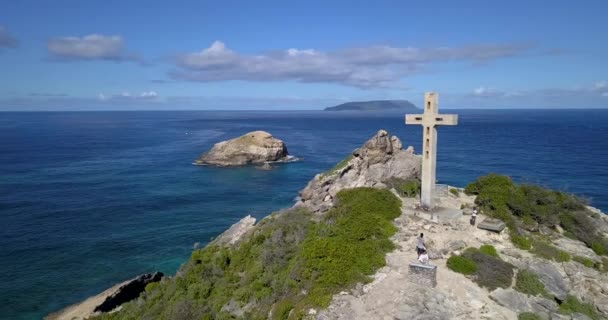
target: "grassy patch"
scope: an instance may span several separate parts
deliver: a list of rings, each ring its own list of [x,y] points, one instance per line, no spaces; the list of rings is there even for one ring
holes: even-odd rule
[[[480,252],[494,257],[499,257],[499,255],[497,251],[494,246],[490,245],[482,245],[479,249]]]
[[[597,319],[601,319],[596,307],[592,304],[588,303],[584,303],[580,301],[574,296],[569,295],[563,303],[559,307],[559,312],[563,314],[581,313],[586,315],[592,319],[596,320]]]
[[[525,312],[518,314],[518,320],[542,320],[542,318],[538,315],[534,313],[530,312]]]
[[[416,179],[408,179],[392,178],[384,182],[389,188],[393,188],[400,196],[405,197],[415,197],[420,194],[421,186],[420,180]]]
[[[467,275],[473,275],[477,270],[477,266],[473,260],[467,257],[461,256],[451,256],[447,261],[447,267],[451,270],[455,272]]]
[[[337,196],[337,207],[329,211],[321,221],[313,222],[309,213],[300,209],[273,215],[261,221],[249,238],[234,247],[222,247],[213,245],[194,251],[189,261],[183,266],[175,277],[147,289],[145,295],[135,301],[125,304],[120,312],[101,315],[105,319],[266,319],[271,309],[274,319],[292,319],[304,314],[307,309],[327,306],[335,293],[348,288],[361,281],[366,282],[376,269],[385,264],[384,255],[394,247],[389,238],[397,230],[391,221],[400,215],[400,200],[387,190],[371,188],[358,188],[340,191]]]
[[[595,264],[596,263],[592,260],[588,258],[580,256],[575,256],[574,255],[573,260],[580,263],[586,267],[590,268],[594,268]]]
[[[527,270],[520,270],[517,275],[516,278],[515,290],[529,295],[536,296],[548,296],[544,284],[539,280],[537,275],[531,271]]]
[[[566,262],[571,260],[571,256],[568,253],[558,249],[554,246],[545,242],[541,241],[534,241],[532,249],[530,251],[542,258],[559,262]]]
[[[351,154],[342,160],[338,163],[331,169],[323,173],[322,172],[322,177],[324,177],[332,175],[336,173],[340,170],[346,167],[350,161],[351,160],[353,159],[353,155]]]
[[[533,240],[528,237],[520,235],[515,234],[511,234],[510,238],[511,238],[512,243],[518,248],[524,250],[530,250],[532,247],[532,241]]]
[[[454,188],[450,188],[449,191],[452,194],[456,196],[459,196],[460,194],[460,193],[459,189]]]

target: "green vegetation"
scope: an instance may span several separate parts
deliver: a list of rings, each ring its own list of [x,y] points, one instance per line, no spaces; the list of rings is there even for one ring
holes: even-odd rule
[[[582,303],[574,296],[569,295],[566,300],[561,303],[559,307],[559,312],[563,314],[581,313],[584,314],[590,318],[596,320],[601,318],[596,308],[593,304],[587,303]]]
[[[509,177],[495,174],[491,174],[480,178],[465,188],[465,193],[477,195],[476,203],[486,214],[504,221],[508,225],[512,242],[519,248],[529,250],[533,244],[529,235],[522,230],[521,226],[537,224],[550,227],[560,224],[569,236],[582,241],[600,255],[608,255],[608,241],[597,228],[594,219],[594,214],[586,209],[584,201],[572,195],[557,191],[546,189],[535,185],[521,184],[515,184]],[[564,261],[568,259],[566,255],[557,253],[557,259]],[[554,255],[549,259],[554,259]]]
[[[477,270],[477,266],[473,260],[467,257],[461,256],[451,256],[447,261],[447,267],[452,271],[467,275],[473,275]]]
[[[419,195],[421,191],[421,184],[420,180],[416,179],[408,179],[408,180],[397,178],[393,178],[384,182],[389,188],[395,189],[400,196],[405,197],[411,197],[409,198],[415,197]]]
[[[342,160],[338,163],[331,169],[321,174],[323,175],[320,176],[324,177],[332,175],[336,173],[340,170],[346,167],[350,161],[351,160],[353,159],[353,155],[351,154]]]
[[[502,260],[496,256],[483,253],[480,249],[472,248],[468,248],[463,252],[463,256],[472,260],[473,260],[477,268],[473,279],[479,286],[487,288],[491,291],[499,287],[503,288],[507,288],[511,286],[512,281],[514,274],[514,266]],[[485,251],[491,251],[486,248]]]
[[[480,249],[472,248],[467,248],[461,256],[453,256],[448,259],[447,264],[448,268],[456,272],[473,276],[473,280],[480,286],[493,290],[499,287],[504,288],[508,288],[511,284],[513,276],[513,271],[514,267],[510,264],[500,259],[495,249],[491,246],[486,246],[483,253]]]
[[[385,254],[394,248],[389,238],[397,230],[392,222],[400,213],[400,202],[389,190],[370,188],[358,188],[340,191],[337,196],[338,206],[331,210],[319,222],[313,222],[311,215],[304,210],[295,209],[276,214],[264,219],[246,239],[232,247],[223,247],[213,244],[193,252],[189,261],[182,267],[174,278],[163,280],[157,285],[148,287],[145,294],[137,300],[125,304],[120,312],[101,315],[105,319],[266,319],[272,309],[272,319],[299,319],[309,307],[326,307],[335,293],[353,286],[358,282],[367,282],[375,270],[385,264]]]
[[[595,264],[596,263],[592,260],[588,258],[580,256],[574,256],[572,260],[573,260],[580,263],[586,267],[590,268],[594,268]]]
[[[512,231],[510,237],[511,235],[511,240],[514,245],[518,248],[524,250],[530,250],[532,246],[532,239],[528,237],[516,234],[512,234],[515,233]]]
[[[552,245],[542,241],[534,241],[532,249],[530,251],[541,257],[549,260],[553,260],[559,262],[566,262],[571,260],[571,256],[567,253],[563,251],[558,249]]]
[[[516,279],[515,290],[529,295],[536,296],[548,296],[548,295],[542,282],[539,280],[537,275],[531,271],[527,270],[520,270],[517,275]]]
[[[451,193],[456,196],[459,196],[460,195],[460,191],[458,189],[454,188],[450,188],[449,191]]]
[[[518,320],[542,320],[542,318],[538,315],[534,313],[530,312],[523,312],[518,315]]]
[[[480,252],[498,258],[499,256],[494,246],[490,245],[482,245],[479,249]]]

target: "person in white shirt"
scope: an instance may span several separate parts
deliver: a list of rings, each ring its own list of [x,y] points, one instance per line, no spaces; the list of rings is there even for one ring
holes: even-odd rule
[[[470,223],[473,227],[475,225],[477,214],[477,209],[475,208],[472,213],[470,221]]]
[[[424,264],[428,264],[429,262],[429,257],[427,252],[425,251],[427,250],[423,250],[418,259],[420,263]]]

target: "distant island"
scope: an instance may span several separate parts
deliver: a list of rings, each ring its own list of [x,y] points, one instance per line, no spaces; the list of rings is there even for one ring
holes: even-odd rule
[[[406,100],[377,100],[373,101],[365,101],[349,102],[341,104],[336,106],[330,107],[325,108],[324,111],[405,111],[418,112],[419,110],[415,105],[410,102]]]

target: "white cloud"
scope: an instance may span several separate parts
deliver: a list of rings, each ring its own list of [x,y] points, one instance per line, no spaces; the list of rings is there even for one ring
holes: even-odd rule
[[[592,90],[597,91],[604,91],[608,92],[608,82],[606,81],[597,81],[593,86]]]
[[[145,98],[154,98],[158,96],[158,94],[154,91],[148,91],[146,92],[142,92],[140,95],[140,97]]]
[[[105,101],[109,102],[116,101],[141,101],[154,102],[159,101],[159,94],[155,91],[145,91],[138,94],[133,94],[130,92],[126,91],[119,94],[108,95],[103,93],[99,93],[97,97],[99,101]]]
[[[92,34],[81,37],[70,36],[51,39],[47,45],[48,50],[51,55],[57,58],[69,60],[110,60],[114,61],[137,60],[136,56],[124,52],[124,41],[121,36],[114,35],[110,36],[96,34]]]
[[[9,33],[7,29],[2,26],[0,26],[0,48],[4,47],[7,48],[13,48],[18,46],[18,42],[16,38],[15,38]]]
[[[498,45],[483,45],[459,47],[424,48],[377,46],[345,49],[333,52],[324,52],[313,49],[300,49],[292,48],[282,51],[253,55],[242,55],[230,49],[221,41],[215,41],[209,47],[197,52],[178,55],[175,61],[177,67],[168,74],[174,79],[205,82],[231,80],[260,81],[274,81],[289,80],[301,82],[323,82],[335,83],[362,88],[385,87],[396,87],[400,79],[431,63],[457,61],[477,63],[518,55],[531,48],[529,46],[516,44]]]
[[[473,96],[480,97],[487,97],[506,96],[517,95],[521,94],[519,92],[515,93],[507,93],[493,88],[481,86],[482,87],[475,88],[473,91]]]

